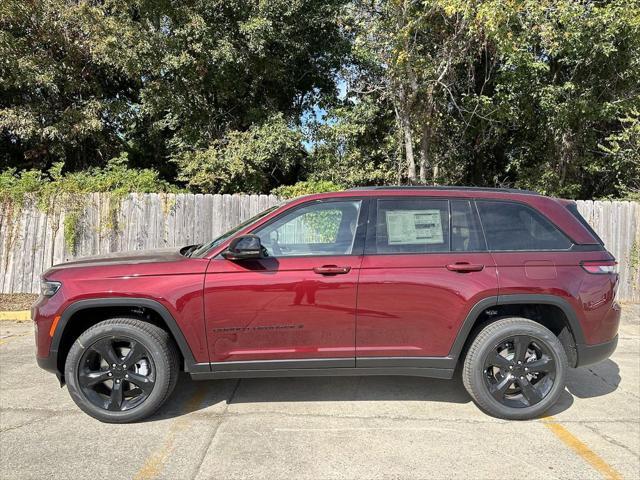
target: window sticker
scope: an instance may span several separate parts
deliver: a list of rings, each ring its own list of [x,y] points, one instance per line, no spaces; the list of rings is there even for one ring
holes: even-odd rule
[[[388,245],[394,245],[427,244],[434,244],[443,243],[443,233],[441,219],[441,213],[439,209],[433,209],[429,210],[386,210],[386,220],[388,236]]]

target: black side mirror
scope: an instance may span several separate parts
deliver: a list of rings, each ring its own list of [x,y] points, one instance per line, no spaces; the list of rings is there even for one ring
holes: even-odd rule
[[[228,247],[222,254],[225,259],[230,260],[259,259],[264,257],[264,249],[258,236],[250,234],[242,235],[235,238],[231,241]]]

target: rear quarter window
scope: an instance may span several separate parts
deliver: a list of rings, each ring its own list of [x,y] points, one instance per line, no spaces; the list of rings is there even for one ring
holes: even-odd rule
[[[513,202],[495,201],[476,201],[489,250],[496,251],[529,251],[566,250],[572,247],[572,242],[548,220],[541,214],[534,209],[525,205]]]
[[[604,245],[604,243],[597,233],[593,229],[583,216],[578,212],[577,204],[572,203],[566,206],[569,211],[587,230],[600,245]]]

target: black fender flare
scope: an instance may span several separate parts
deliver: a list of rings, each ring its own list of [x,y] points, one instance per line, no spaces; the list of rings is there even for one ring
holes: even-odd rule
[[[185,361],[185,371],[191,371],[196,364],[192,351],[182,331],[174,318],[164,305],[155,300],[145,298],[123,297],[109,297],[105,298],[94,298],[77,301],[71,304],[64,310],[56,327],[52,340],[50,350],[50,356],[57,362],[59,350],[66,326],[73,315],[81,311],[93,308],[116,307],[140,307],[147,308],[154,311],[161,316],[171,333]]]
[[[494,306],[518,304],[533,304],[552,305],[561,309],[565,315],[567,319],[576,344],[585,344],[583,331],[575,311],[568,301],[561,297],[553,295],[541,294],[510,294],[487,297],[477,302],[471,309],[467,315],[460,328],[448,355],[449,358],[458,359],[467,340],[479,316],[487,309]]]

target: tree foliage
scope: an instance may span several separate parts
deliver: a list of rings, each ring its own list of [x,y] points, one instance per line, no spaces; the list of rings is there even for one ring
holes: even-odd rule
[[[110,192],[108,193],[125,194],[134,192],[143,193],[175,193],[180,190],[170,183],[159,178],[156,171],[149,169],[132,169],[127,167],[127,155],[110,160],[105,167],[93,167],[87,170],[71,173],[62,173],[63,163],[56,163],[47,173],[34,169],[17,172],[15,168],[9,168],[0,173],[0,198],[2,205],[6,202],[22,202],[25,196],[31,195],[40,200],[45,201],[57,195],[95,193]]]
[[[554,195],[587,198],[637,195],[640,188],[639,145],[640,79],[640,0],[188,0],[180,3],[163,0],[43,0],[36,2],[3,0],[0,11],[0,168],[33,169],[46,173],[58,162],[67,173],[106,166],[110,158],[125,156],[129,168],[154,168],[161,178],[199,192],[266,192],[282,184],[329,181],[344,186],[399,183],[455,184],[523,187]]]
[[[272,193],[284,198],[292,198],[304,195],[342,190],[345,186],[330,181],[322,180],[310,180],[298,182],[293,185],[283,185],[274,189]]]
[[[352,2],[351,23],[355,53],[366,68],[348,76],[352,109],[359,109],[363,97],[384,105],[395,114],[394,125],[402,150],[403,178],[414,183],[456,183],[476,185],[511,185],[569,197],[617,195],[638,187],[638,170],[628,167],[633,157],[627,149],[618,149],[618,160],[602,146],[625,130],[639,108],[640,94],[640,8],[637,0],[600,2],[565,0],[544,1],[530,0],[516,1],[408,0]],[[376,145],[385,146],[387,140],[379,139]]]
[[[0,7],[0,129],[2,136],[0,151],[5,166],[48,168],[56,161],[64,161],[66,170],[75,170],[103,163],[122,152],[128,152],[133,166],[153,166],[170,176],[175,174],[175,160],[232,142],[232,136],[268,121],[277,114],[294,120],[321,94],[334,88],[334,73],[341,65],[342,54],[348,47],[339,30],[337,17],[341,0],[190,0],[183,2],[151,0],[117,0],[89,1],[45,0],[37,2],[5,0]]]
[[[295,171],[302,161],[303,155],[301,134],[287,125],[282,115],[278,114],[262,124],[255,124],[245,131],[229,131],[223,140],[215,141],[206,149],[186,152],[176,158],[180,172],[179,179],[184,181],[193,191],[235,193],[239,192],[258,193],[269,191],[282,183],[290,183],[295,180]]]
[[[324,180],[348,186],[388,184],[401,182],[403,172],[399,171],[401,158],[392,118],[383,100],[366,97],[357,99],[351,98],[337,103],[321,118],[313,123],[310,134],[314,147],[305,165],[307,176],[315,180]]]

